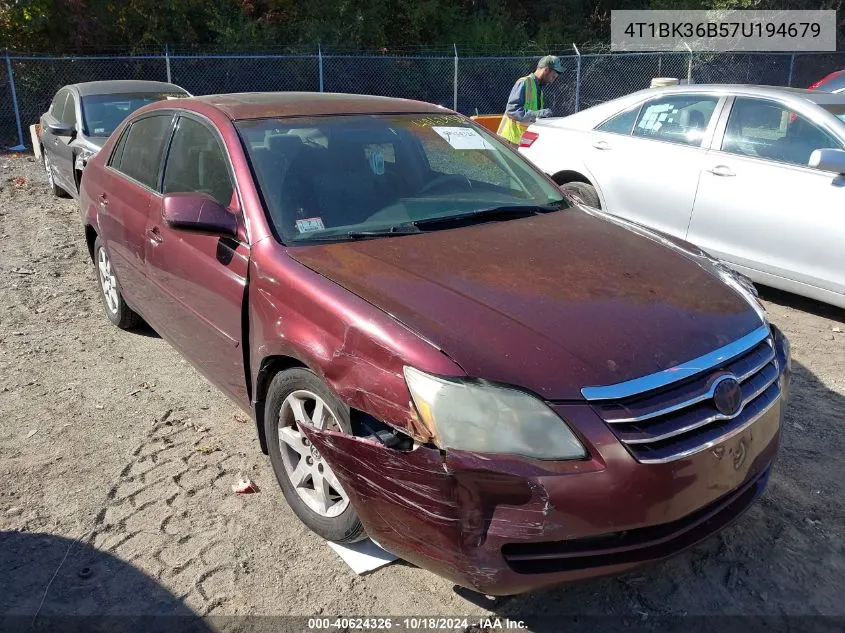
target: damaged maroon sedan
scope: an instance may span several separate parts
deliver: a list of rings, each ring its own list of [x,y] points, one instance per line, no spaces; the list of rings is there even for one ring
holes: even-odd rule
[[[79,202],[107,316],[119,327],[132,328],[143,318],[237,404],[250,409],[286,500],[304,523],[323,538],[346,543],[368,536],[396,555],[477,591],[499,596],[622,571],[675,554],[730,524],[764,491],[777,452],[790,363],[787,339],[767,320],[750,284],[694,247],[575,203],[503,142],[459,114],[425,103],[376,97],[287,93],[207,96],[149,105],[125,121],[86,168]]]

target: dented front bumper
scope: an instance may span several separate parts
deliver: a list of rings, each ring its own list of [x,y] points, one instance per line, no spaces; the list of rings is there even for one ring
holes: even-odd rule
[[[762,494],[778,449],[783,403],[779,401],[743,433],[727,440],[720,446],[670,463],[646,465],[635,460],[587,404],[554,406],[555,411],[576,429],[591,449],[589,460],[549,463],[514,456],[445,451],[422,447],[412,451],[397,451],[374,441],[311,428],[303,429],[337,474],[371,538],[396,555],[473,590],[492,595],[511,595],[565,582],[619,573],[678,553],[728,525]]]

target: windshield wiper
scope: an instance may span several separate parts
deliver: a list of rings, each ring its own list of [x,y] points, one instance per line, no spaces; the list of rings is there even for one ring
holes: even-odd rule
[[[414,223],[406,223],[380,229],[363,230],[346,232],[340,236],[352,239],[406,234],[419,233],[420,231]]]
[[[413,222],[414,226],[422,230],[445,224],[466,224],[476,220],[483,220],[494,219],[497,215],[503,219],[512,219],[520,217],[528,217],[561,209],[559,202],[545,205],[510,205],[486,208],[463,214],[430,218]]]
[[[497,216],[506,219],[531,216],[558,210],[562,208],[560,202],[543,205],[508,205],[477,210],[472,212],[458,215],[437,217],[402,223],[384,228],[350,231],[321,236],[301,240],[301,243],[309,243],[364,239],[372,237],[380,237],[413,234],[454,224],[460,226],[470,224],[479,219],[493,219]]]

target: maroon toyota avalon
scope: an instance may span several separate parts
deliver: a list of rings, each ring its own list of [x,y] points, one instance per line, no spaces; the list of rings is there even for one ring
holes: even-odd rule
[[[487,595],[513,594],[567,581],[620,572],[675,554],[728,525],[763,493],[777,454],[790,361],[787,339],[768,322],[751,285],[694,247],[578,204],[496,137],[458,113],[420,102],[366,96],[280,93],[199,97],[147,105],[124,122],[86,168],[81,189],[81,213],[107,316],[121,329],[146,321],[236,403],[252,411],[261,443],[288,503],[306,525],[325,539],[347,543],[367,537],[402,558]]]

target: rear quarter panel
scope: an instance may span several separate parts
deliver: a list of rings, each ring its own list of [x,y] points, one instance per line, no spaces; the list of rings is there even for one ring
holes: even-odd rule
[[[587,133],[570,127],[553,127],[540,124],[529,126],[528,131],[538,134],[537,138],[529,148],[521,147],[519,152],[548,175],[553,176],[560,172],[570,170],[582,172],[587,168],[584,162],[583,146],[586,141]]]

